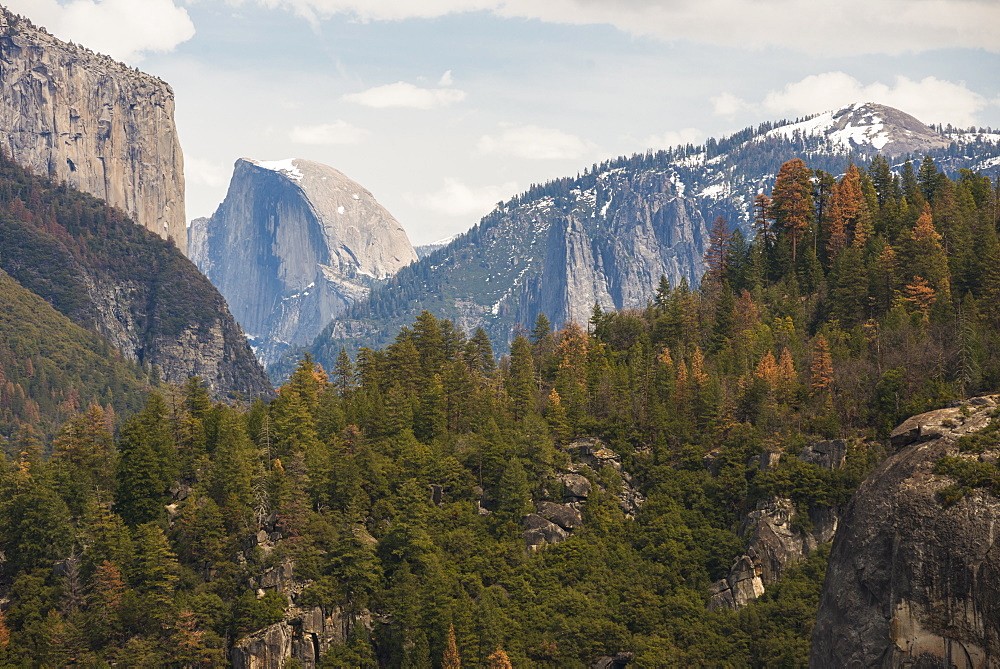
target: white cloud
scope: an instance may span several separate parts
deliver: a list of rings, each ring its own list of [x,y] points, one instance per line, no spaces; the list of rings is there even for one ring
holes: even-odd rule
[[[401,82],[375,87],[359,93],[347,94],[343,96],[344,100],[375,108],[403,107],[427,110],[459,102],[465,99],[466,95],[464,91],[453,88],[421,88],[407,82]],[[450,80],[450,71],[442,79],[446,77]]]
[[[405,197],[413,204],[431,211],[450,216],[472,216],[479,218],[490,212],[498,202],[507,199],[520,190],[516,182],[508,182],[498,186],[471,187],[457,179],[449,177],[444,179],[443,187],[436,191],[417,196],[410,194]]]
[[[877,81],[866,85],[844,72],[828,72],[809,76],[797,82],[787,84],[783,89],[769,92],[763,100],[762,107],[768,113],[780,115],[798,116],[839,108],[854,102],[876,102],[897,108],[914,116],[925,123],[951,123],[958,126],[977,125],[977,114],[989,104],[985,97],[967,88],[964,83],[955,83],[930,77],[916,81],[899,75],[892,86]]]
[[[735,114],[748,106],[746,102],[731,93],[725,92],[719,95],[709,98],[713,105],[713,110],[716,115],[727,116],[731,116]]]
[[[574,135],[555,129],[544,128],[532,125],[508,126],[497,135],[483,135],[477,143],[477,149],[481,154],[507,156],[537,160],[574,159],[582,158],[596,148],[593,144]]]
[[[697,129],[688,127],[678,131],[667,131],[658,135],[652,135],[646,139],[646,146],[652,148],[665,148],[699,143],[704,136],[704,133]]]
[[[337,120],[331,123],[307,126],[294,126],[289,133],[290,140],[296,143],[318,145],[334,145],[357,144],[363,141],[370,134],[366,129],[360,128],[342,120]]]
[[[443,87],[449,87],[453,86],[454,82],[453,80],[452,71],[448,70],[443,74],[438,83],[438,86]]]
[[[173,0],[74,0],[62,3],[51,0],[6,0],[5,4],[10,10],[23,15],[61,39],[82,44],[93,50],[127,62],[139,62],[144,51],[169,51],[195,35],[195,28],[186,10],[175,5]]]
[[[671,40],[683,39],[726,46],[758,47],[786,47],[810,53],[849,55],[861,53],[900,53],[953,47],[978,48],[1000,53],[1000,3],[988,0],[839,0],[836,7],[810,0],[585,0],[420,0],[228,0],[234,4],[255,1],[266,6],[287,8],[312,21],[335,14],[347,14],[362,20],[395,20],[437,17],[460,12],[489,11],[501,17],[534,19],[561,24],[610,24],[626,32]]]

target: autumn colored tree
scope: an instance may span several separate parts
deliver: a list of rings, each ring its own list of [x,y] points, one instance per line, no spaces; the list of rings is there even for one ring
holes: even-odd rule
[[[810,383],[810,396],[824,396],[829,397],[832,387],[834,376],[833,364],[828,342],[825,336],[820,334],[815,341],[810,369],[811,374]]]
[[[513,669],[513,666],[507,654],[499,645],[497,648],[487,659],[489,663],[488,666],[489,669]]]
[[[779,169],[772,192],[769,213],[777,228],[783,231],[789,236],[792,247],[792,262],[796,262],[798,240],[809,228],[813,214],[811,173],[803,160],[797,158],[786,162]]]
[[[446,644],[441,665],[442,669],[460,669],[461,663],[457,645],[455,633],[453,625],[450,625],[446,639]]]
[[[948,260],[941,243],[941,235],[937,232],[933,220],[930,206],[925,203],[913,229],[904,235],[902,245],[902,254],[904,258],[904,276],[907,285],[918,285],[917,278],[923,279],[934,292],[936,301],[950,301],[950,274]],[[921,288],[918,292],[926,292]]]
[[[713,283],[720,283],[725,273],[731,235],[728,222],[724,217],[720,216],[715,219],[709,235],[709,243],[704,256],[707,275]]]

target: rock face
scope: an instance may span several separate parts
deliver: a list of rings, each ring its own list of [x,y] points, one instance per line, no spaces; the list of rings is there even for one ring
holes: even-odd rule
[[[240,159],[236,163],[227,197],[210,219],[193,221],[190,231],[191,258],[219,289],[250,338],[255,351],[265,365],[275,361],[287,347],[309,343],[331,318],[368,294],[371,285],[417,259],[403,227],[365,189],[331,167],[302,159],[268,162]]]
[[[963,406],[931,412],[909,419],[892,433],[892,441],[902,449],[886,460],[857,490],[844,515],[832,549],[812,640],[811,667],[994,667],[1000,663],[1000,540],[996,529],[1000,522],[1000,499],[984,488],[972,488],[962,499],[946,507],[936,493],[954,482],[951,477],[932,473],[936,462],[945,455],[993,464],[1000,453],[1000,437],[981,454],[960,453],[955,441],[962,435],[980,430],[991,421],[999,396],[978,399]]]
[[[183,160],[174,122],[173,92],[166,83],[83,47],[62,42],[20,17],[0,7],[0,143],[15,161],[42,175],[89,193],[125,211],[136,223],[173,242],[184,252],[187,244],[184,196]]]
[[[748,513],[742,524],[741,531],[747,542],[745,554],[736,558],[727,577],[711,585],[708,607],[712,609],[723,608],[737,609],[763,594],[766,587],[779,581],[788,567],[808,555],[820,545],[832,541],[839,525],[839,509],[835,507],[816,507],[807,510],[810,530],[804,531],[795,525],[795,517],[803,511],[790,499],[776,497],[759,501],[754,511]],[[799,456],[799,460],[831,470],[842,468],[846,460],[847,444],[842,440],[819,441],[805,446]],[[759,456],[752,458],[747,464],[765,470],[776,466],[782,454],[778,452],[766,451]]]
[[[345,641],[355,625],[371,626],[370,615],[353,616],[345,615],[338,609],[326,613],[321,607],[298,606],[294,601],[309,583],[294,577],[294,562],[286,561],[263,573],[258,579],[258,596],[263,596],[267,592],[277,592],[285,595],[290,601],[282,620],[255,632],[237,641],[230,652],[231,665],[237,669],[275,669],[285,666],[289,660],[296,660],[301,667],[309,668],[316,667],[323,653],[327,651],[331,644]]]

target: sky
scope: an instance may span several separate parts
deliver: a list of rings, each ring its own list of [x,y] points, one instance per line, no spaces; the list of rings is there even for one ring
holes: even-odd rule
[[[427,243],[467,230],[499,202],[545,180],[574,175],[602,160],[726,135],[764,121],[805,116],[857,102],[878,102],[899,108],[927,123],[1000,127],[1000,2],[994,0],[677,0],[0,0],[62,39],[76,41],[165,79],[175,91],[176,121],[185,158],[188,219],[210,215],[225,197],[234,161],[241,157],[268,160],[307,158],[333,166],[365,187],[401,222],[414,244]]]

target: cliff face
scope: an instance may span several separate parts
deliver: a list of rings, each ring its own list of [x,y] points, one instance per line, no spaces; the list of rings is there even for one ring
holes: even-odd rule
[[[939,410],[911,418],[893,432],[892,441],[902,448],[885,462],[858,488],[843,517],[833,545],[813,636],[810,666],[817,667],[993,667],[1000,661],[1000,523],[1000,499],[984,488],[970,487],[958,501],[946,506],[937,493],[957,482],[951,476],[933,473],[936,464],[944,456],[959,457],[971,466],[995,466],[1000,452],[1000,436],[995,433],[986,446],[976,452],[961,452],[957,438],[983,429],[992,420],[1000,396],[972,399],[966,406]]]
[[[274,391],[218,291],[175,246],[134,224],[119,212],[90,196],[25,173],[24,169],[0,156],[0,267],[75,323],[103,336],[125,357],[149,369],[157,367],[163,379],[180,384],[193,375],[199,375],[218,398],[237,392],[245,397],[268,396]]]
[[[273,362],[288,346],[309,343],[330,319],[367,294],[373,282],[388,277],[417,258],[403,228],[368,191],[333,168],[307,160],[261,162],[243,159],[237,161],[226,199],[210,219],[192,222],[190,244],[195,262],[225,296],[233,312],[250,337],[263,363]]]
[[[513,312],[514,322],[531,324],[539,313],[544,313],[555,325],[570,321],[585,323],[590,319],[595,303],[608,310],[642,307],[655,292],[661,276],[666,276],[675,286],[683,279],[695,284],[702,272],[703,258],[709,236],[706,222],[701,212],[682,197],[668,175],[647,172],[636,175],[621,173],[606,175],[601,182],[609,206],[599,218],[600,211],[575,210],[565,215],[555,215],[549,225],[540,273],[525,281],[516,302],[508,296],[502,306]],[[514,243],[522,236],[513,236]]]
[[[822,506],[806,509],[799,508],[791,499],[776,497],[759,501],[754,511],[748,513],[742,524],[740,534],[747,538],[746,553],[734,560],[728,576],[711,585],[708,607],[712,609],[724,608],[735,609],[741,608],[764,593],[767,587],[779,582],[789,566],[806,557],[821,544],[831,541],[836,533],[839,519],[837,507]],[[803,462],[834,470],[844,466],[847,446],[843,440],[820,441],[806,446],[798,456]],[[773,468],[784,455],[779,452],[764,452],[756,463],[752,461],[747,465],[756,465],[765,470]],[[810,529],[806,531],[795,526],[794,518],[807,511]]]
[[[126,212],[135,222],[165,239],[172,239],[182,251],[186,250],[183,161],[174,121],[173,91],[166,83],[81,47],[60,41],[0,7],[0,143],[15,161],[39,174],[91,194]]]

